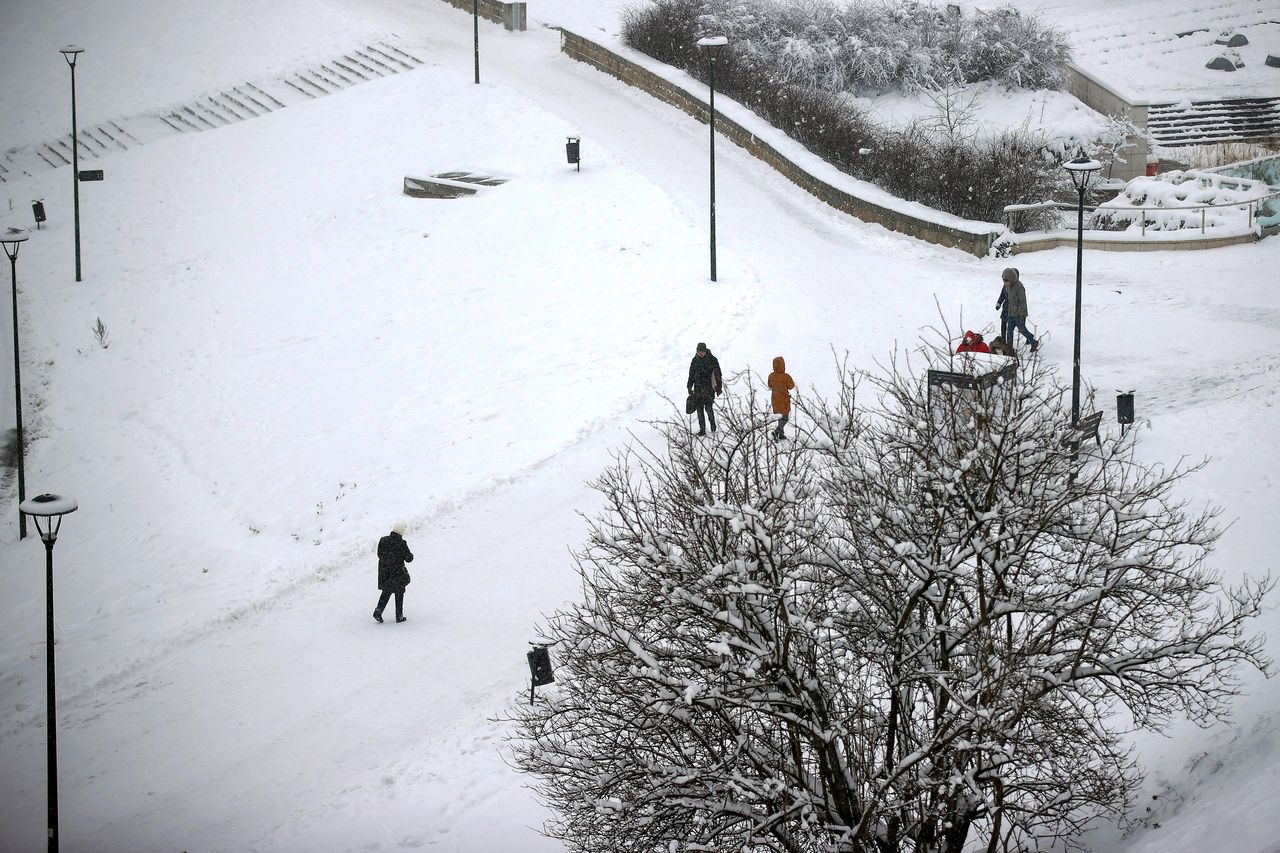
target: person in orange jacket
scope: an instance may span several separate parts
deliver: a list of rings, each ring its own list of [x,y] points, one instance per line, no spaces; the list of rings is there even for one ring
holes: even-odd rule
[[[767,384],[771,391],[771,397],[772,409],[775,414],[781,415],[777,428],[773,431],[772,436],[775,440],[785,439],[784,428],[788,421],[791,408],[790,390],[795,389],[795,384],[790,375],[785,372],[785,363],[782,356],[778,356],[773,359],[773,372],[767,377]]]

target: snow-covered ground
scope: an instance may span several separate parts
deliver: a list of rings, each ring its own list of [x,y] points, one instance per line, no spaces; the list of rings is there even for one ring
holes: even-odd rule
[[[68,169],[0,183],[0,225],[29,225],[29,199],[44,197],[51,221],[22,248],[18,263],[28,494],[56,490],[79,498],[55,549],[63,850],[343,851],[425,847],[463,853],[563,849],[534,833],[543,811],[502,759],[500,713],[527,689],[524,655],[540,616],[577,594],[568,556],[597,500],[584,484],[682,389],[695,342],[707,341],[727,370],[764,374],[779,353],[802,388],[833,385],[832,345],[867,367],[944,319],[955,328],[993,326],[1001,260],[976,260],[836,214],[730,144],[717,146],[718,284],[707,282],[706,127],[560,55],[552,23],[615,33],[619,3],[542,0],[522,35],[481,23],[482,85],[472,84],[470,16],[434,0],[289,0],[277,3],[126,0],[107,10],[89,0],[9,0],[0,14],[0,144],[7,149],[66,132],[67,74],[58,46],[82,43],[77,89],[81,123],[142,113],[213,89],[303,66],[370,38],[394,38],[426,61],[420,68],[211,132],[174,136],[95,160],[107,180],[81,186],[84,282],[74,282]],[[1207,252],[1085,254],[1084,373],[1111,418],[1111,389],[1135,389],[1152,459],[1214,457],[1187,497],[1223,503],[1231,520],[1216,562],[1231,577],[1268,568],[1277,509],[1280,366],[1280,242]],[[1271,853],[1280,758],[1275,749],[1280,686],[1249,675],[1234,726],[1204,733],[1184,725],[1134,741],[1150,771],[1150,828],[1124,839],[1100,832],[1094,851]],[[35,538],[18,542],[13,477],[0,484],[0,777],[0,851],[28,851],[44,844],[44,550]],[[1075,252],[1064,249],[1017,258],[1046,357],[1069,371]],[[400,517],[416,555],[403,625],[373,623],[375,542]],[[472,199],[428,202],[400,194],[404,175],[466,169],[510,179]],[[0,388],[0,427],[10,426],[13,389],[6,366]],[[564,164],[565,136],[582,136],[583,171]],[[100,317],[111,338],[104,350],[90,331]],[[0,346],[11,352],[7,299]]]
[[[1067,34],[1077,64],[1095,79],[1134,104],[1154,104],[1234,98],[1274,98],[1280,90],[1280,70],[1264,64],[1268,54],[1280,54],[1280,0],[1045,0],[1013,0],[1012,6],[1038,13]],[[1206,64],[1222,54],[1240,59],[1244,65],[1231,73],[1207,69]],[[1233,35],[1244,35],[1249,44],[1233,49],[1216,43]],[[999,5],[984,0],[957,0],[965,10]]]

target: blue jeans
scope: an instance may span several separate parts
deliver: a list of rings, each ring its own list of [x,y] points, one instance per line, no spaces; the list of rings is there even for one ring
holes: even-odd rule
[[[1021,331],[1025,339],[1028,344],[1036,344],[1036,339],[1027,329],[1025,323],[1025,317],[1009,315],[1007,318],[1004,331],[1004,336],[1006,341],[1010,346],[1014,346],[1013,333],[1015,329]]]

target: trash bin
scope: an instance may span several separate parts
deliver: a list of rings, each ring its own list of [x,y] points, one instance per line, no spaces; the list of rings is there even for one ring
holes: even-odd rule
[[[526,654],[531,672],[533,686],[541,686],[554,682],[551,663],[547,646],[536,646]]]
[[[580,143],[579,138],[573,137],[569,137],[565,147],[566,152],[567,162],[572,165],[580,163]]]
[[[1124,425],[1134,424],[1134,392],[1117,394],[1117,420],[1119,424]]]

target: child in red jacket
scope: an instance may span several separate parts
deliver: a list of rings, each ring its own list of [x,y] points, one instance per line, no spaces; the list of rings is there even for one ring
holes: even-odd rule
[[[983,339],[981,334],[971,331],[966,331],[962,340],[956,351],[957,353],[972,352],[990,353],[990,349]]]

